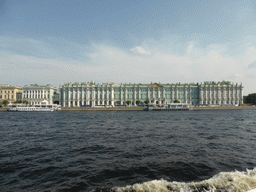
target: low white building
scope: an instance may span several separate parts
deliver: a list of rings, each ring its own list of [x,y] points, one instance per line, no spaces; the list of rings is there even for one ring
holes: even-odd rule
[[[29,102],[30,105],[40,104],[42,101],[46,101],[50,104],[53,104],[54,94],[57,90],[58,89],[54,87],[49,84],[48,83],[45,87],[43,84],[43,86],[36,84],[32,84],[29,86],[24,86],[22,89],[22,100],[25,101],[25,100]]]
[[[162,84],[158,83],[144,84],[121,84],[109,83],[97,84],[92,81],[87,83],[66,83],[60,87],[60,102],[62,107],[78,107],[86,105],[93,107],[103,105],[107,106],[124,105],[129,101],[132,105],[136,106],[136,102],[140,101],[142,103],[148,100],[151,104],[163,104],[172,103],[176,100],[179,100],[179,102],[193,105],[239,105],[243,104],[243,88],[242,84],[235,84],[228,81],[216,82],[209,82],[207,81],[202,84],[197,83],[183,84],[179,83],[173,84]]]

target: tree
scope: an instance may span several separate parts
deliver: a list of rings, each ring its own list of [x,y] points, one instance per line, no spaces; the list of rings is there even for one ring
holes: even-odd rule
[[[129,105],[131,104],[131,101],[127,100],[129,101],[126,101],[126,104]]]
[[[117,100],[116,105],[120,105],[121,103],[122,102],[118,101]]]
[[[256,93],[251,93],[253,94],[249,94],[249,95],[244,97],[244,103],[255,105],[256,103]]]
[[[24,104],[28,104],[30,103],[26,100],[24,100],[23,102]]]
[[[145,104],[151,103],[148,101],[150,100],[145,100],[144,103]]]
[[[178,100],[174,100],[174,103],[180,103],[180,101]]]
[[[138,105],[142,103],[140,100],[137,100],[136,103],[136,105]]]
[[[7,100],[3,100],[2,103],[2,105],[7,106],[10,102]]]
[[[22,103],[22,101],[21,100],[17,100],[13,103]]]

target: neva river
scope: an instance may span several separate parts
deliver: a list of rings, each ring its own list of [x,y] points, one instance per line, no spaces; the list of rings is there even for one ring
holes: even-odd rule
[[[104,112],[100,111],[39,113],[29,112],[0,112],[0,191],[121,191],[133,192],[140,191],[228,191],[246,191],[256,187],[256,110],[228,110],[226,111],[172,111],[146,112],[142,111],[132,112]]]

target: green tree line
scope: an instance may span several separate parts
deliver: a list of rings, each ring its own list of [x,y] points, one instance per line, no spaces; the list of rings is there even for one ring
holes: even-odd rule
[[[247,95],[249,96],[244,96],[244,103],[249,104],[256,105],[256,93],[252,93],[252,94]]]

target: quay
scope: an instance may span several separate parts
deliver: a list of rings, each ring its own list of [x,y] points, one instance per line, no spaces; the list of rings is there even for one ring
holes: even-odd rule
[[[65,107],[61,108],[61,111],[143,111],[144,108],[142,107],[118,107],[108,108],[110,107],[102,108],[94,108],[72,107]],[[190,107],[192,110],[193,111],[212,110],[256,110],[256,106],[220,106],[218,107]],[[7,108],[0,108],[0,112],[4,112],[7,111]]]
[[[86,107],[64,107],[60,109],[63,111],[143,111],[143,107],[104,107],[100,108]]]

